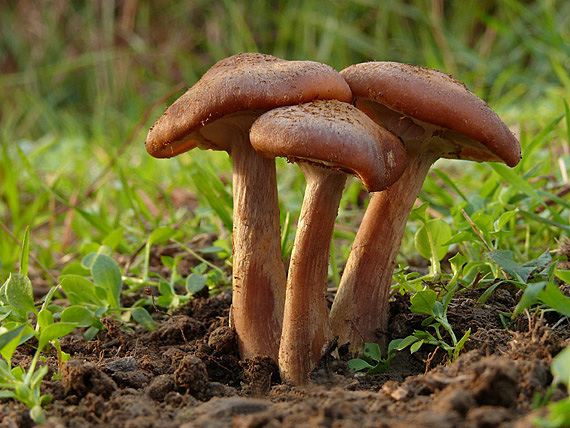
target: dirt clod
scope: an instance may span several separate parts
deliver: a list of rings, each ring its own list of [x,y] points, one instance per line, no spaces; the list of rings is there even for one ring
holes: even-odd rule
[[[450,306],[452,327],[457,332],[476,326],[459,358],[451,364],[445,351],[426,345],[412,355],[407,349],[397,354],[386,372],[374,375],[354,374],[345,363],[350,356],[345,352],[339,360],[332,353],[326,363],[312,374],[316,381],[302,388],[281,383],[276,364],[269,359],[260,357],[244,361],[240,360],[235,334],[228,324],[228,313],[232,298],[229,293],[191,300],[172,316],[162,313],[153,313],[158,327],[154,333],[138,327],[130,333],[118,327],[114,321],[105,320],[110,330],[100,332],[96,339],[86,343],[78,332],[61,339],[62,350],[73,355],[61,371],[61,380],[44,380],[42,393],[50,393],[55,399],[46,409],[47,428],[108,427],[160,428],[291,427],[395,428],[404,426],[434,428],[514,427],[528,428],[532,427],[534,398],[545,394],[552,382],[550,367],[552,359],[564,346],[570,335],[570,328],[551,328],[558,319],[526,317],[520,322],[509,323],[511,330],[498,326],[497,310],[511,312],[516,301],[505,288],[490,297],[484,306],[477,302],[481,291],[473,291],[456,297]],[[409,312],[409,296],[395,296],[391,303],[392,319],[387,332],[390,338],[402,337],[422,327],[423,317]],[[33,427],[27,407],[12,400],[3,400],[0,410],[2,426]],[[51,357],[45,362],[53,373],[57,373],[57,359]],[[13,359],[25,363],[30,357],[24,350]],[[553,397],[559,399],[567,397],[561,388],[554,390]]]
[[[229,397],[227,398],[214,398],[208,402],[200,405],[193,412],[192,417],[192,421],[181,426],[181,428],[192,428],[196,427],[213,428],[231,426],[231,421],[235,416],[242,415],[247,415],[265,411],[270,405],[270,401],[241,397]]]
[[[205,365],[200,358],[190,354],[183,357],[174,373],[174,381],[177,387],[184,388],[192,395],[197,398],[202,397],[206,389],[208,380],[208,376]]]
[[[173,375],[164,374],[166,375],[160,375],[155,377],[150,384],[146,389],[146,393],[154,400],[162,401],[168,393],[174,390],[176,386]]]
[[[275,362],[267,357],[256,357],[253,359],[242,362],[242,366],[244,369],[244,375],[247,385],[245,389],[245,394],[258,397],[266,397],[270,390],[272,380],[278,377],[279,370]]]
[[[186,315],[174,315],[165,322],[157,331],[158,337],[163,344],[175,344],[188,343],[204,333],[204,327],[202,323]]]
[[[117,385],[111,378],[96,367],[95,364],[75,359],[70,359],[63,367],[61,372],[62,382],[66,395],[74,394],[80,397],[84,397],[89,393],[108,397],[117,389]]]
[[[474,380],[470,387],[472,393],[477,402],[483,405],[489,405],[507,407],[511,407],[515,405],[518,394],[518,380],[520,373],[516,366],[514,366],[509,359],[501,357],[492,356],[484,358],[473,366]]]

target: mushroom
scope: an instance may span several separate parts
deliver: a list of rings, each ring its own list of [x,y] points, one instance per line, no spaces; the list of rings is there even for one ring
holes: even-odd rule
[[[306,384],[311,370],[315,367],[331,337],[326,299],[328,264],[332,234],[342,192],[348,173],[357,175],[370,191],[383,190],[399,177],[405,166],[405,151],[401,142],[396,136],[377,125],[363,113],[350,104],[333,100],[315,102],[271,110],[258,118],[251,127],[250,138],[252,146],[263,155],[268,157],[281,156],[298,163],[306,179],[306,187],[289,268],[281,343],[279,351],[279,365],[282,378],[297,384]]]
[[[385,191],[373,194],[353,244],[331,311],[331,325],[341,344],[349,342],[352,352],[361,349],[363,342],[385,342],[382,333],[386,330],[388,314],[387,305],[395,261],[408,217],[430,167],[440,157],[485,161],[503,162],[512,167],[519,162],[521,155],[519,143],[508,128],[488,105],[451,76],[432,69],[391,62],[369,62],[349,66],[340,73],[347,80],[355,98],[355,104],[377,122],[400,137],[404,142],[408,157],[408,166],[398,181]]]
[[[196,147],[227,151],[233,162],[233,193],[234,197],[233,228],[233,285],[232,316],[241,356],[247,358],[265,355],[277,360],[286,282],[285,270],[281,254],[279,212],[274,161],[264,158],[252,149],[249,140],[249,129],[254,120],[265,111],[276,107],[301,103],[318,99],[337,99],[350,102],[352,96],[346,83],[333,67],[310,61],[287,61],[268,55],[253,53],[242,53],[219,61],[192,87],[169,107],[151,128],[146,139],[146,148],[149,154],[159,158],[172,157]]]

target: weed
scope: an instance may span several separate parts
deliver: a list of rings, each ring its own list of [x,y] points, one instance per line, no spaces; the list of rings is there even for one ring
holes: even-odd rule
[[[401,341],[400,339],[395,339],[389,343],[387,351],[387,356],[383,359],[380,347],[377,343],[366,343],[364,346],[361,357],[352,359],[348,361],[348,366],[353,370],[357,372],[363,372],[369,375],[381,373],[387,370],[391,361],[396,355],[396,351]]]
[[[70,305],[64,309],[61,315],[62,321],[75,323],[78,327],[88,327],[84,334],[86,340],[91,340],[98,332],[104,328],[100,320],[108,315],[127,321],[132,317],[137,322],[147,329],[153,331],[156,327],[155,322],[144,307],[145,301],[140,299],[133,307],[126,308],[120,306],[123,281],[121,271],[118,265],[106,252],[110,252],[108,247],[101,246],[97,252],[87,254],[79,265],[74,264],[65,269],[59,279],[61,287],[66,294]]]
[[[532,422],[537,426],[547,428],[562,428],[570,425],[570,398],[566,398],[547,405],[548,415],[543,418],[537,418]],[[553,388],[560,384],[564,385],[570,394],[570,346],[568,346],[558,354],[553,360],[550,368],[554,378],[552,385]]]
[[[60,307],[49,305],[57,287],[52,287],[45,297],[40,309],[36,309],[34,302],[32,284],[27,275],[29,242],[29,233],[26,229],[20,260],[20,274],[11,274],[0,290],[0,305],[2,317],[2,324],[0,328],[0,350],[3,360],[0,360],[0,397],[12,398],[20,401],[30,408],[30,416],[36,423],[44,423],[45,417],[42,406],[51,402],[51,397],[40,393],[41,382],[48,371],[47,365],[36,368],[43,350],[50,342],[56,349],[58,357],[59,367],[68,357],[61,349],[58,339],[68,334],[76,328],[77,324],[73,322],[55,322],[54,317],[60,315]],[[26,372],[22,367],[12,367],[11,361],[16,348],[34,337],[38,343],[30,365]],[[30,321],[32,314],[36,319],[35,329]]]

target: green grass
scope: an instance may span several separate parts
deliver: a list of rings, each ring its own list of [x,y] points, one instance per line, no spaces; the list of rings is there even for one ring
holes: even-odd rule
[[[520,257],[532,259],[568,234],[557,226],[568,218],[567,207],[562,206],[533,217],[540,201],[564,186],[569,156],[569,120],[564,101],[570,98],[570,34],[568,2],[474,1],[444,4],[440,1],[385,2],[355,1],[324,3],[313,1],[293,1],[276,3],[235,1],[181,3],[163,0],[128,9],[129,2],[63,3],[59,9],[44,4],[32,9],[6,3],[0,6],[0,81],[1,92],[0,218],[14,236],[21,236],[26,226],[31,228],[33,254],[49,269],[61,269],[61,258],[79,257],[83,243],[102,242],[111,231],[124,230],[119,252],[131,252],[143,243],[156,227],[177,225],[186,240],[200,231],[214,231],[229,240],[231,217],[230,161],[224,153],[192,153],[169,161],[152,159],[142,148],[146,131],[163,110],[217,60],[241,51],[260,51],[291,59],[314,59],[341,69],[352,63],[376,59],[410,62],[451,72],[492,105],[520,136],[524,157],[514,172],[523,184],[505,189],[503,182],[512,180],[486,165],[441,161],[425,183],[422,199],[431,203],[432,214],[441,217],[457,229],[465,228],[465,220],[451,210],[463,202],[473,213],[491,204],[502,205],[501,194],[519,192],[517,204],[526,214],[515,224],[519,232],[508,242]],[[337,280],[363,210],[356,207],[361,186],[353,180],[345,191],[337,228],[333,276]],[[282,220],[290,213],[291,223],[285,242],[291,241],[305,183],[295,167],[279,162]],[[0,229],[0,277],[4,278],[17,267],[19,248],[6,231]],[[175,189],[195,192],[200,206],[199,221],[195,212],[173,204],[169,196]],[[416,227],[412,221],[404,243],[404,254],[415,254],[412,237]],[[217,175],[220,179],[205,186],[199,177]]]
[[[531,259],[567,235],[568,207],[560,204],[536,215],[540,201],[548,199],[567,184],[569,121],[565,100],[570,99],[570,32],[568,22],[570,6],[567,2],[474,1],[444,4],[440,1],[385,2],[349,1],[326,4],[314,1],[293,1],[276,3],[235,1],[181,3],[163,0],[128,9],[129,2],[62,3],[60,9],[43,4],[32,10],[8,2],[0,6],[0,84],[2,90],[0,144],[0,218],[14,236],[21,236],[26,226],[31,228],[32,252],[48,269],[61,269],[62,257],[79,257],[83,243],[102,242],[111,231],[124,230],[118,250],[126,253],[142,245],[156,227],[177,225],[187,239],[200,231],[214,231],[229,240],[231,217],[230,161],[224,153],[192,153],[169,161],[152,159],[142,148],[146,131],[163,109],[217,60],[240,51],[260,51],[291,59],[314,59],[341,69],[352,63],[375,59],[410,62],[449,71],[490,103],[520,136],[524,158],[514,171],[517,181],[486,165],[440,161],[426,182],[421,198],[430,202],[433,215],[441,217],[458,230],[465,227],[465,220],[451,211],[462,202],[473,213],[494,204],[504,208],[505,194],[518,199],[508,210],[520,209],[523,217],[515,225],[518,232],[508,242],[520,257]],[[362,212],[356,205],[361,186],[352,180],[345,193],[335,236],[335,267],[341,269]],[[290,213],[291,223],[285,242],[291,241],[305,183],[295,167],[279,162],[282,220]],[[0,278],[17,269],[19,247],[5,230],[0,230]],[[196,211],[173,205],[169,195],[177,189],[192,191],[198,198],[201,218],[196,220]],[[404,243],[405,254],[414,254],[412,235],[416,227],[412,221]],[[217,175],[220,179],[205,187],[199,177]]]
[[[524,160],[514,169],[456,161],[439,161],[427,180],[420,198],[430,204],[429,217],[442,219],[450,225],[455,240],[449,249],[461,252],[472,265],[500,276],[500,268],[487,258],[490,251],[510,251],[519,266],[536,259],[547,250],[554,250],[569,234],[568,172],[570,160],[570,1],[475,0],[452,2],[417,0],[398,2],[363,0],[323,2],[313,0],[276,2],[235,0],[183,2],[162,0],[150,2],[41,2],[26,8],[23,2],[1,2],[0,11],[0,219],[7,229],[0,229],[0,283],[19,270],[21,249],[14,238],[22,239],[29,226],[30,276],[57,285],[54,276],[71,263],[77,263],[103,243],[113,256],[136,254],[160,226],[178,230],[177,242],[188,243],[194,237],[211,232],[221,240],[215,245],[227,249],[231,243],[231,162],[224,153],[196,152],[170,160],[155,160],[142,147],[148,129],[164,109],[218,60],[238,52],[257,51],[291,59],[309,59],[328,63],[339,70],[351,64],[371,60],[395,60],[436,68],[451,73],[489,103],[520,137]],[[362,186],[350,179],[341,204],[335,237],[331,281],[337,282],[364,209],[358,206]],[[305,185],[297,167],[278,161],[282,221],[289,215],[291,224],[283,241],[286,255],[290,250]],[[422,223],[411,220],[402,247],[400,263],[406,265],[419,256],[413,240]],[[123,275],[147,279],[143,251]],[[215,269],[208,267],[194,273],[208,276],[211,286],[228,284],[211,276]],[[473,271],[463,269],[462,281],[474,280]],[[230,262],[227,250],[219,265]],[[170,197],[174,192],[184,195],[184,199]]]

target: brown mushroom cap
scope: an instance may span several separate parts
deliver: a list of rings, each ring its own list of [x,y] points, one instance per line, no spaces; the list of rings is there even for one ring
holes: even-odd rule
[[[320,164],[328,168],[343,170],[358,176],[369,191],[380,191],[392,184],[402,173],[406,165],[406,154],[402,143],[398,137],[375,123],[365,114],[350,104],[334,100],[325,101],[321,100],[304,104],[279,108],[269,111],[258,118],[251,127],[250,138],[252,146],[265,157],[281,156],[293,161],[301,160]]]
[[[269,55],[254,53],[241,53],[218,62],[192,87],[169,107],[151,128],[146,139],[146,149],[150,155],[160,158],[175,156],[202,144],[216,148],[217,141],[212,141],[203,135],[198,135],[197,130],[225,116],[233,113],[254,110],[266,110],[286,105],[298,104],[318,99],[339,99],[350,103],[352,96],[349,87],[336,70],[327,65],[311,61],[288,61]]]
[[[393,123],[397,124],[400,115],[405,115],[421,126],[428,123],[442,128],[439,132],[443,138],[453,142],[459,149],[448,154],[451,157],[480,161],[492,160],[504,162],[511,167],[516,165],[521,158],[520,145],[509,129],[489,106],[453,77],[436,70],[406,64],[391,62],[368,62],[350,66],[341,71],[341,75],[345,78],[356,98],[368,99],[385,106],[399,115],[391,118]],[[402,135],[385,122],[386,127],[397,134]],[[388,112],[381,112],[384,117],[389,117]]]

